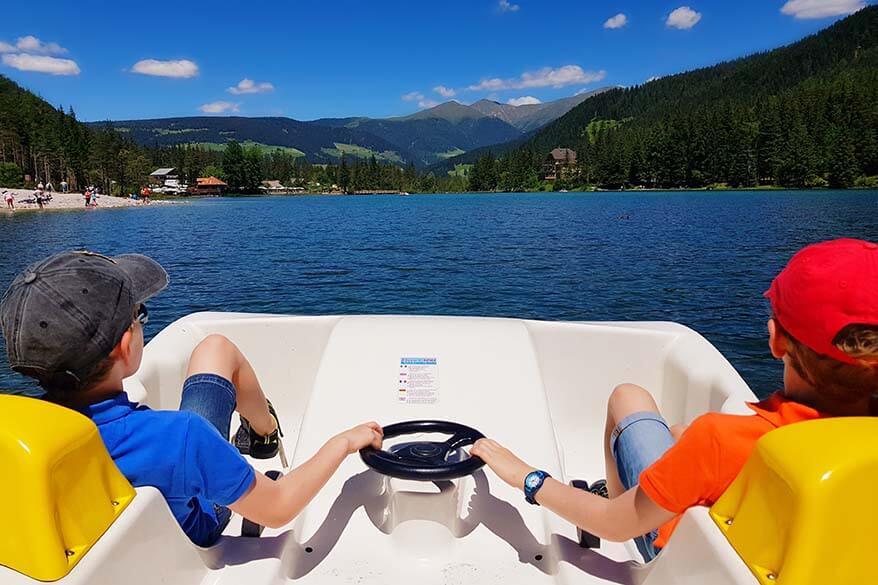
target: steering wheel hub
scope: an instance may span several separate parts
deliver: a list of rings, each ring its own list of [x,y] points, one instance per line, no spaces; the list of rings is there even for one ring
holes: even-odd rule
[[[477,457],[453,458],[449,456],[484,437],[479,431],[461,424],[444,421],[424,420],[403,422],[384,427],[384,440],[404,435],[426,433],[438,433],[452,435],[449,439],[443,442],[427,441],[407,443],[392,447],[388,450],[378,450],[371,447],[364,448],[360,452],[361,458],[369,467],[382,474],[397,478],[422,481],[433,481],[454,479],[471,474],[483,466],[484,462]]]

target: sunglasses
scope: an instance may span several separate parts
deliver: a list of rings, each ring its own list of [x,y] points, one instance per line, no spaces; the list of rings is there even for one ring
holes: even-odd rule
[[[141,326],[145,326],[148,322],[149,318],[147,308],[145,304],[140,304],[135,317],[135,321],[139,323]]]

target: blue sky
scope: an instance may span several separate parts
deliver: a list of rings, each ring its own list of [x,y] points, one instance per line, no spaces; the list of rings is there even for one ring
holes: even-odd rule
[[[0,72],[58,105],[73,106],[81,120],[96,120],[203,115],[287,116],[304,120],[322,117],[403,115],[448,99],[469,103],[485,97],[503,102],[547,101],[607,85],[635,85],[653,77],[679,72],[787,44],[816,31],[864,5],[869,0],[631,0],[595,2],[580,0],[448,0],[437,2],[386,0],[194,1],[111,2],[50,0],[39,5],[39,15],[28,2],[9,2],[0,25]]]

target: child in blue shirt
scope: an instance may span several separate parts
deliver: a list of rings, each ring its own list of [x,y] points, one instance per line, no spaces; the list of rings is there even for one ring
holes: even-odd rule
[[[363,424],[331,437],[313,457],[275,482],[255,470],[228,440],[233,412],[240,413],[243,432],[249,438],[249,456],[268,460],[279,453],[281,432],[275,412],[267,400],[250,363],[231,341],[220,335],[209,335],[191,353],[179,411],[156,411],[130,401],[122,387],[123,379],[134,374],[140,366],[144,344],[143,327],[149,318],[144,302],[168,286],[168,276],[159,264],[145,256],[132,254],[112,257],[86,252],[63,252],[32,265],[15,278],[0,303],[0,321],[6,341],[10,366],[20,373],[36,378],[46,391],[46,399],[81,412],[94,421],[115,464],[135,487],[152,486],[161,492],[182,529],[196,545],[207,547],[217,542],[233,511],[263,526],[280,527],[290,522],[313,498],[347,456],[368,445],[380,448],[383,437],[382,429],[375,421]]]

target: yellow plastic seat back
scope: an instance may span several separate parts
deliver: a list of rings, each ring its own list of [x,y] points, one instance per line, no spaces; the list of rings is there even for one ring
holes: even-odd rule
[[[762,584],[807,585],[827,584],[842,585],[878,583],[875,536],[878,525],[878,418],[832,418],[795,424],[777,429],[761,439],[738,477],[709,512],[733,547]]]
[[[4,519],[0,534],[0,564],[42,581],[52,581],[64,577],[97,541],[135,496],[135,491],[113,463],[94,424],[87,417],[68,409],[37,399],[13,396],[0,396],[0,503],[0,516]]]

